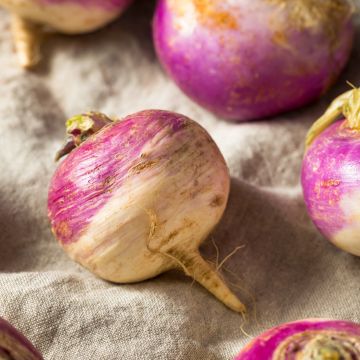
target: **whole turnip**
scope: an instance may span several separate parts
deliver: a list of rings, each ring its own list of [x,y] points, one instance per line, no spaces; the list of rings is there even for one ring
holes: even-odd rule
[[[262,118],[278,114],[304,105],[320,96],[333,84],[348,60],[352,46],[354,29],[351,21],[352,7],[347,0],[218,0],[159,0],[154,20],[154,38],[158,56],[166,71],[188,96],[217,115],[226,119],[238,121]]]
[[[301,178],[305,202],[309,213],[314,223],[324,236],[328,238],[333,244],[350,253],[360,256],[360,189],[360,89],[354,89],[337,98],[319,120],[314,123],[308,134],[307,141],[307,147],[303,161]]]
[[[74,117],[67,122],[68,144],[58,153],[58,158],[70,153],[56,170],[49,188],[48,211],[53,232],[67,253],[75,260],[102,278],[116,283],[132,283],[152,278],[171,269],[179,269],[200,283],[231,309],[240,312],[244,311],[244,306],[225,284],[214,267],[202,258],[198,248],[222,217],[229,194],[230,178],[224,159],[216,145],[207,132],[197,123],[182,115],[166,111],[149,110],[137,113],[120,120],[113,121],[100,113],[89,113]]]

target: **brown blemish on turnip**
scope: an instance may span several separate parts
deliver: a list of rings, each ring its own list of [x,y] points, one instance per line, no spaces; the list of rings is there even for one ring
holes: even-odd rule
[[[225,199],[220,195],[216,195],[212,200],[210,204],[211,207],[218,207],[223,205],[225,201]]]
[[[165,236],[157,243],[156,247],[152,247],[151,244],[152,238],[155,238],[156,234],[156,231],[160,229],[160,227],[155,213],[151,210],[147,210],[151,222],[150,226],[148,246],[149,251],[156,254],[162,254],[166,256],[169,252],[168,250],[163,254],[162,247],[168,244],[173,239],[184,231],[192,227],[197,224],[195,222],[189,219],[185,218],[183,220],[183,224],[179,227],[170,232],[167,236]]]
[[[168,237],[168,241],[169,241],[175,237],[179,234],[179,230],[175,230],[171,232]]]
[[[212,0],[193,0],[196,9],[199,15],[200,21],[204,22],[209,26],[220,28],[231,29],[237,29],[238,25],[236,18],[228,11],[218,9],[221,2]]]
[[[281,31],[275,31],[272,37],[273,42],[278,45],[284,48],[286,48],[290,50],[292,49],[289,43],[289,40],[285,33]]]
[[[135,174],[139,174],[142,171],[153,167],[157,162],[155,161],[148,161],[146,162],[140,163],[131,168],[131,171],[137,173]]]
[[[54,228],[54,232],[59,236],[57,237],[63,238],[67,238],[71,236],[72,234],[72,232],[69,226],[66,221],[63,221],[59,223],[57,227]]]
[[[329,179],[327,180],[322,180],[321,183],[321,187],[334,187],[339,186],[341,182],[340,180],[333,179]]]
[[[115,180],[114,177],[110,176],[106,177],[102,184],[103,187],[106,188],[110,187],[114,184]]]

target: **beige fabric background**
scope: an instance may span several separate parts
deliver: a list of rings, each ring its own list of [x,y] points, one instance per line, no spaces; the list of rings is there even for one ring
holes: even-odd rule
[[[10,40],[8,16],[0,11],[0,293],[0,314],[24,332],[43,353],[46,359],[155,359],[223,360],[232,359],[248,339],[242,331],[242,318],[226,308],[202,288],[181,274],[172,271],[150,281],[135,285],[113,285],[98,279],[69,260],[51,234],[46,213],[47,186],[55,167],[53,157],[64,138],[64,120],[71,115],[91,109],[101,110],[109,114],[122,116],[147,108],[169,109],[186,114],[205,126],[219,145],[231,169],[232,187],[229,205],[224,218],[212,237],[220,249],[220,260],[240,244],[245,246],[226,263],[225,277],[245,290],[236,290],[249,307],[251,315],[243,329],[252,336],[284,321],[313,317],[322,317],[360,321],[360,259],[339,251],[322,238],[313,227],[306,214],[299,184],[299,176],[305,131],[333,97],[347,88],[345,79],[360,85],[360,34],[349,66],[336,87],[321,101],[309,107],[271,120],[236,125],[220,121],[187,99],[164,74],[159,66],[152,47],[150,29],[152,2],[139,0],[121,20],[98,33],[79,37],[53,36],[47,41],[43,66],[33,73],[25,73],[18,68]],[[216,253],[210,238],[204,245],[203,252],[207,258],[214,259]],[[257,321],[254,315],[254,302],[248,292],[256,297]]]

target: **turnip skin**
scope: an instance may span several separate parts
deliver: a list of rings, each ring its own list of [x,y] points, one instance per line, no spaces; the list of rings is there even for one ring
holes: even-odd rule
[[[354,30],[351,21],[351,6],[337,0],[290,0],[286,2],[279,0],[210,1],[206,0],[159,0],[154,20],[154,40],[159,58],[166,72],[189,97],[218,116],[229,120],[238,121],[257,119],[274,115],[303,106],[317,98],[327,90],[336,79],[346,64],[352,48]],[[303,9],[304,19],[298,23],[293,19],[299,19],[295,9]],[[311,7],[315,7],[319,22],[312,18]]]
[[[360,327],[358,324],[346,321],[314,319],[300,321],[282,324],[267,331],[256,338],[245,347],[235,360],[334,360],[338,359],[351,360],[360,358]]]
[[[43,357],[41,355],[34,347],[27,338],[26,338],[16,329],[8,322],[0,317],[0,360],[43,360]]]
[[[12,13],[12,31],[20,65],[26,68],[30,68],[36,65],[40,60],[40,44],[44,25],[59,32],[66,34],[76,34],[87,33],[99,29],[112,21],[122,14],[127,7],[131,4],[133,0],[0,0],[0,6],[4,7]]]
[[[228,198],[230,182],[228,170],[220,151],[205,130],[196,123],[182,115],[160,110],[150,110],[134,114],[109,124],[94,134],[69,154],[56,171],[50,185],[48,202],[49,216],[54,234],[70,257],[104,279],[119,283],[137,282],[151,278],[171,269],[179,268],[199,282],[234,311],[242,312],[246,308],[227,287],[216,272],[200,255],[198,248],[222,217]],[[80,116],[81,125],[84,120],[99,115],[93,113]]]
[[[360,256],[360,134],[348,128],[344,119],[332,125],[321,134],[317,138],[307,152],[303,162],[302,179],[305,201],[311,217],[317,227],[325,237],[341,248],[356,255]]]

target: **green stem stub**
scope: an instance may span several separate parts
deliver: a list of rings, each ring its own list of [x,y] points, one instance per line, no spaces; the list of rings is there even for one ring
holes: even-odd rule
[[[360,89],[356,88],[347,92],[343,94],[338,97],[333,101],[325,112],[312,126],[308,132],[306,139],[306,147],[308,148],[312,143],[315,139],[321,133],[333,123],[342,115],[344,115],[347,121],[348,127],[351,129],[360,131]]]
[[[77,115],[67,120],[66,125],[67,140],[63,147],[57,152],[56,157],[56,161],[68,154],[74,149],[79,146],[90,137],[99,131],[104,127],[112,123],[113,121],[105,115],[101,113],[95,112],[91,112],[83,114]]]

